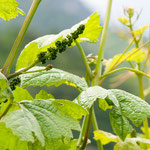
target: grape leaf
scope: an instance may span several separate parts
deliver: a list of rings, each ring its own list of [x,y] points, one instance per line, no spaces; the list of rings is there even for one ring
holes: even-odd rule
[[[115,107],[115,109],[113,109],[110,113],[110,120],[112,128],[114,132],[115,133],[124,141],[127,135],[132,132],[133,128],[132,127],[129,123],[126,117],[123,116],[123,114],[120,109]]]
[[[128,61],[134,61],[138,63],[141,63],[144,59],[145,61],[145,55],[144,51],[141,50],[141,49],[136,52],[137,53],[131,54],[137,49],[135,48],[132,49],[128,52],[127,53],[122,55],[123,54],[118,54],[113,57],[113,58],[108,60],[104,62],[105,68],[105,72],[106,72],[112,69],[113,66],[117,64],[115,63],[119,63],[123,61],[125,57],[126,58],[128,56],[130,56],[125,60]],[[128,55],[132,54],[131,56]],[[121,55],[121,59],[120,57]]]
[[[87,111],[79,105],[71,101],[67,100],[53,100],[52,102],[60,111],[61,109],[61,112],[62,114],[66,114],[72,117],[77,119],[81,119],[84,114],[84,116],[87,115]]]
[[[21,85],[22,87],[33,86],[45,86],[45,85],[49,86],[53,85],[58,86],[62,84],[66,84],[74,87],[81,91],[86,89],[87,88],[87,84],[86,81],[79,77],[70,73],[57,69],[53,68],[53,69],[47,71],[43,71],[31,73],[21,75]],[[30,70],[30,71],[42,69],[44,69],[44,67],[35,67]]]
[[[42,89],[38,94],[37,93],[35,99],[46,99],[44,100],[49,99],[54,99],[54,96],[53,95],[48,93]]]
[[[71,130],[80,130],[80,126],[78,121],[75,119],[65,114],[62,115],[60,110],[54,105],[53,105],[51,100],[36,100],[34,101],[24,101],[20,102],[20,106],[21,108],[20,110],[16,110],[11,112],[2,118],[1,122],[5,122],[7,128],[11,128],[13,134],[20,138],[22,141],[26,141],[34,143],[35,141],[33,134],[34,132],[35,137],[40,141],[42,145],[45,145],[45,141],[49,141],[50,142],[53,140],[58,140],[62,138],[63,137],[71,138],[72,134]]]
[[[8,82],[5,76],[0,72],[0,103],[6,100],[7,99],[8,99],[12,100],[14,97],[12,91],[9,86]]]
[[[144,26],[139,28],[140,29],[135,30],[132,32],[135,36],[140,35],[142,35],[144,32],[149,26],[149,24],[148,24]]]
[[[11,130],[7,128],[6,127],[4,123],[0,122],[0,150],[29,150],[28,147],[27,142],[24,141],[20,141],[18,137],[14,135],[13,134]]]
[[[1,123],[2,122],[6,123],[6,127],[11,129],[13,132],[13,134],[18,136],[21,141],[25,141],[34,143],[34,137],[32,133],[36,134],[35,135],[42,144],[44,146],[45,144],[44,137],[41,130],[40,126],[38,122],[32,113],[27,110],[26,108],[22,107],[22,109],[16,110],[11,112],[1,119]]]
[[[94,87],[91,87],[82,92],[81,93],[74,101],[74,102],[78,104],[84,108],[87,109],[91,108],[91,107],[98,97],[100,99],[104,99],[109,103],[111,104],[109,105],[113,105],[113,104],[117,106],[119,106],[118,103],[117,99],[115,97],[112,92],[105,89],[101,87],[97,86],[92,86]]]
[[[110,105],[106,102],[107,101],[103,99],[99,99],[98,104],[99,102],[99,108],[103,110],[104,111],[106,111],[108,109],[112,109],[112,106],[108,106]]]
[[[23,87],[20,87],[16,86],[16,89],[13,91],[14,95],[14,100],[18,102],[19,102],[23,100],[33,100],[33,98],[27,90],[22,88]]]
[[[17,62],[16,70],[29,66],[37,57],[37,54],[42,51],[47,51],[47,47],[48,48],[51,46],[55,46],[55,42],[59,40],[62,41],[62,39],[66,38],[66,36],[71,34],[72,33],[82,24],[86,25],[85,26],[85,29],[83,33],[83,34],[80,35],[77,40],[79,42],[85,41],[92,42],[96,42],[100,34],[101,29],[99,19],[100,17],[97,12],[93,14],[86,19],[75,25],[71,28],[63,31],[58,34],[54,35],[47,35],[39,38],[31,42],[27,45],[25,47],[21,53]],[[73,42],[72,46],[76,45]],[[32,56],[31,54],[32,52]]]
[[[128,133],[130,133],[132,130],[132,128],[127,119],[127,118],[130,119],[135,126],[139,126],[146,118],[146,117],[150,117],[150,105],[146,102],[140,98],[127,92],[121,90],[113,89],[111,90],[110,90],[116,97],[119,103],[119,107],[114,107],[114,108],[110,113],[110,119],[112,126],[112,127],[114,131],[120,138],[124,140]]]
[[[135,53],[126,59],[126,61],[134,61],[138,63],[140,63],[144,60],[145,60],[146,57],[144,51],[142,51],[141,49],[139,50]],[[135,48],[133,48],[133,49],[129,51],[129,52],[125,54],[125,57],[129,55],[137,49]]]
[[[10,21],[9,20],[17,17],[19,13],[20,14],[24,16],[25,14],[22,10],[18,8],[19,5],[17,1],[15,0],[1,0],[0,3],[0,17],[6,21]]]
[[[127,25],[129,24],[129,19],[128,19],[124,17],[119,17],[116,19],[122,23],[122,24]]]
[[[125,141],[121,141],[121,140],[114,146],[114,150],[144,150],[145,148],[146,147],[142,147],[141,146],[142,143],[143,145],[144,146],[144,144],[150,144],[150,140],[137,136],[136,138],[126,138]],[[139,144],[140,142],[140,146]]]
[[[111,142],[118,142],[119,141],[119,137],[110,133],[100,130],[96,130],[95,132],[94,130],[94,139],[96,140],[100,140],[103,146],[104,145],[105,145]]]

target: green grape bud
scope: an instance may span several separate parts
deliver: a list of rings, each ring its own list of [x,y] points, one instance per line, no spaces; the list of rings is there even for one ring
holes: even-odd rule
[[[134,9],[132,8],[126,8],[126,11],[130,18],[132,18],[134,14]]]

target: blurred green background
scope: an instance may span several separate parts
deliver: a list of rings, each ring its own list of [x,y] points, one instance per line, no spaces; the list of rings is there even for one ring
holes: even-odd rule
[[[56,34],[65,29],[70,27],[75,24],[84,19],[93,13],[88,9],[78,0],[43,0],[40,5],[28,30],[20,49],[18,55],[26,44],[31,41],[41,36],[48,34]],[[25,17],[20,16],[16,19],[14,19],[9,22],[5,22],[0,18],[0,68],[2,67],[8,55],[10,50],[22,24]],[[80,55],[77,48],[75,47],[70,49],[59,55],[55,61],[50,62],[54,67],[73,73],[82,77],[85,76],[85,69]],[[128,43],[125,39],[120,38],[117,27],[114,27],[109,30],[107,39],[106,43],[105,54],[105,58],[110,58],[116,54],[122,51],[127,47]],[[77,90],[71,87],[65,86],[67,85],[63,85],[59,87],[43,87],[46,91],[53,94],[56,98],[60,98],[72,100],[80,93]],[[96,102],[95,109],[97,118],[100,129],[105,131],[112,132],[109,120],[109,111],[105,112],[101,111],[98,107],[98,105]],[[129,78],[127,81],[117,88],[125,90],[134,94],[138,96],[138,85],[136,77]],[[87,43],[81,43],[84,49],[86,54],[92,53],[97,55],[99,43],[95,44]],[[22,9],[27,13],[30,6],[32,2],[31,0],[18,0],[21,9]],[[111,82],[110,77],[104,81],[102,86],[106,88],[110,88]],[[33,95],[40,91],[40,87],[37,88],[29,87],[30,93]],[[90,136],[91,142],[90,146],[95,146],[95,141],[91,139],[94,133],[90,132]],[[105,146],[106,150],[112,150],[112,144]],[[101,16],[100,21],[103,27],[104,16]],[[15,71],[15,62],[13,67],[12,72]],[[145,82],[145,86],[148,86],[148,83]],[[75,133],[75,136],[78,136],[78,133]],[[117,76],[115,74],[113,77]]]

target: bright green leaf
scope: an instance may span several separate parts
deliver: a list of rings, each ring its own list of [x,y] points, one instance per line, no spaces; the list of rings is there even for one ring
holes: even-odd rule
[[[74,101],[74,102],[78,104],[84,108],[87,109],[91,108],[91,107],[98,97],[100,99],[104,99],[108,102],[106,103],[110,103],[110,105],[114,105],[113,104],[117,106],[119,106],[118,103],[117,99],[115,97],[112,92],[109,91],[101,87],[97,86],[92,86],[94,87],[91,87],[82,92]]]
[[[98,131],[94,131],[94,139],[96,140],[100,140],[103,146],[104,145],[105,145],[111,142],[118,142],[119,140],[118,136],[112,134],[107,132],[105,132],[101,130],[96,130]]]
[[[83,89],[84,91],[87,87],[86,81],[79,77],[70,73],[57,69],[53,68],[53,69],[47,71],[43,71],[31,73],[21,75],[21,84],[23,87],[32,86],[45,86],[45,85],[49,86],[53,85],[58,86],[62,84],[66,84],[74,87],[82,91]],[[30,71],[42,69],[45,67],[35,67],[30,70]]]
[[[135,30],[132,32],[135,36],[140,35],[142,35],[144,32],[149,26],[149,24],[148,24],[144,26],[139,28],[140,29]]]
[[[20,55],[17,63],[16,70],[29,66],[37,57],[37,54],[42,51],[47,51],[47,48],[51,46],[55,46],[54,42],[55,43],[57,40],[61,40],[60,41],[65,38],[66,38],[66,36],[71,34],[72,33],[82,24],[86,25],[85,26],[85,29],[83,33],[84,34],[81,34],[77,40],[79,42],[85,41],[92,42],[96,42],[100,34],[101,29],[99,19],[100,17],[97,12],[96,12],[86,19],[75,25],[71,28],[63,31],[58,34],[54,35],[47,35],[39,38],[31,42],[25,47]],[[76,45],[73,42],[72,46]],[[32,52],[32,56],[31,54]]]
[[[81,119],[83,115],[87,115],[87,111],[79,105],[71,101],[67,100],[53,100],[52,102],[60,111],[61,109],[61,113],[64,114],[66,114],[72,117],[77,119]]]
[[[11,99],[11,101],[14,97],[12,92],[10,88],[7,80],[5,76],[0,72],[0,103],[6,100],[7,99]]]
[[[17,1],[15,0],[0,0],[0,17],[4,19],[5,21],[9,21],[9,20],[17,17],[19,13],[20,14],[24,16],[25,14],[22,10],[18,8],[19,5]]]
[[[14,100],[18,102],[19,102],[23,100],[33,100],[33,98],[27,90],[22,88],[23,87],[20,87],[16,86],[16,89],[13,91],[14,95]]]
[[[23,141],[20,141],[18,137],[14,135],[13,134],[11,130],[5,127],[5,124],[0,122],[0,150],[28,150],[28,147],[27,142]]]
[[[104,111],[106,111],[108,109],[112,109],[112,106],[109,106],[107,102],[105,102],[107,101],[103,99],[99,99],[98,104],[99,102],[99,108],[103,110]]]
[[[129,20],[126,18],[122,17],[118,17],[117,20],[121,22],[122,24],[127,25],[129,24]]]
[[[44,99],[45,100],[50,99],[54,99],[54,96],[53,95],[48,93],[42,89],[38,94],[37,93],[35,99]]]
[[[107,72],[111,70],[114,65],[116,65],[116,64],[121,62],[128,56],[130,57],[127,58],[126,61],[135,61],[137,63],[141,63],[144,59],[145,61],[145,56],[146,58],[144,51],[140,50],[142,49],[139,50],[135,53],[131,55],[132,56],[129,56],[130,54],[134,52],[136,49],[137,48],[134,48],[128,52],[127,53],[122,55],[123,54],[119,54],[115,55],[112,59],[107,60],[104,62],[105,68],[105,72]]]
[[[141,49],[139,50],[135,53],[126,59],[126,61],[134,61],[138,63],[140,63],[144,60],[145,60],[146,57],[144,51],[142,51]],[[129,51],[129,52],[125,54],[125,57],[129,55],[137,49],[135,48],[133,48],[133,49]]]

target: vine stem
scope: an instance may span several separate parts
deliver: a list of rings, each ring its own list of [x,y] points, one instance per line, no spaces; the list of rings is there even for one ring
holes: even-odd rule
[[[140,99],[141,97],[144,101],[144,95],[143,80],[143,75],[141,74],[137,74],[139,85],[139,93]],[[139,48],[139,44],[141,37],[137,42],[137,40],[134,34],[133,33],[133,27],[132,22],[130,16],[129,18],[130,26],[130,30],[136,46],[137,50],[141,48]],[[146,118],[143,123],[144,129],[145,138],[147,138],[148,140],[149,136],[149,130],[148,119]],[[140,72],[141,69],[141,64],[138,64],[138,68]],[[144,68],[147,62],[146,60],[144,66]],[[147,147],[145,144],[145,149],[147,149]]]
[[[2,69],[2,73],[6,75],[8,75],[10,71],[11,68],[16,56],[22,42],[26,32],[28,28],[35,13],[41,1],[42,0],[34,0],[27,15],[23,24],[17,37],[12,48],[8,57]]]
[[[150,75],[146,74],[146,73],[136,69],[124,67],[125,68],[120,68],[112,71],[104,74],[102,76],[101,75],[99,79],[101,79],[113,74],[120,71],[127,70],[134,72],[137,74],[146,76],[147,77],[150,79]]]
[[[83,49],[80,44],[79,44],[77,40],[75,40],[76,45],[78,48],[80,53],[85,66],[87,74],[90,78],[91,80],[92,78],[92,72],[87,60],[86,56]]]
[[[12,100],[11,100],[6,108],[0,117],[0,121],[1,119],[1,118],[5,116],[8,112],[12,105]]]
[[[112,0],[109,0],[108,2],[106,15],[104,23],[104,26],[101,39],[99,48],[98,57],[95,70],[95,75],[94,73],[95,77],[94,82],[96,86],[98,84],[98,80],[101,75],[102,69],[102,59],[104,54],[104,50],[107,34],[108,28],[110,17],[112,4]]]
[[[144,94],[143,81],[143,75],[137,75],[139,83],[139,95],[144,101]],[[149,130],[148,119],[146,118],[143,123],[144,129],[145,138],[149,139]],[[145,149],[147,149],[147,147],[145,144]]]
[[[95,128],[95,124],[97,124],[96,118],[94,113],[93,112],[94,108],[93,107],[95,106],[92,106],[89,111],[89,113],[86,117],[85,115],[82,125],[82,130],[81,130],[77,145],[77,149],[79,150],[83,150],[86,147],[89,133],[90,126],[91,120],[95,120],[91,122],[94,123],[93,125],[93,129],[98,130],[98,128],[95,129],[94,126]],[[92,78],[92,72],[87,60],[87,58],[84,52],[84,51],[81,46],[76,40],[75,42],[78,48],[84,63],[86,70],[86,72],[91,82]],[[99,150],[103,150],[103,148],[101,148],[102,146],[100,142],[101,141],[97,141],[97,147]]]
[[[21,74],[26,73],[26,71],[27,71],[31,68],[35,66],[35,65],[39,63],[39,60],[37,58],[32,64],[25,68],[18,71],[7,76],[6,76],[8,80],[12,78]]]

